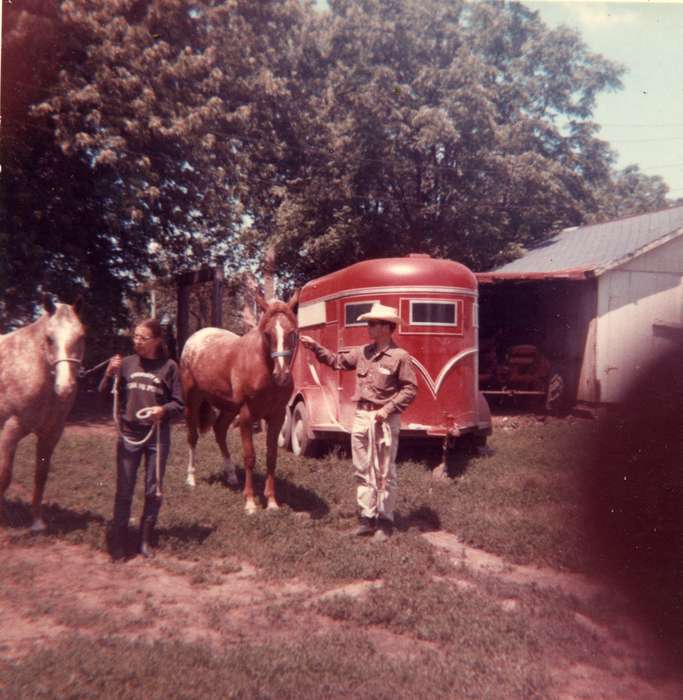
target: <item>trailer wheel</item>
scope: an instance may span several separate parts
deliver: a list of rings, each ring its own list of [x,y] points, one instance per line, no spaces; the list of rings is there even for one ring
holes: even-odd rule
[[[561,372],[557,370],[553,370],[550,375],[547,385],[545,407],[547,412],[554,415],[560,414],[565,409],[566,391],[566,387],[564,378]]]
[[[291,438],[292,415],[287,407],[285,414],[285,419],[278,435],[278,447],[287,449],[288,451],[292,451]]]
[[[475,433],[469,433],[456,439],[453,445],[450,449],[454,452],[460,452],[463,454],[470,456],[478,454],[479,450],[485,448],[487,444],[487,437],[485,434]]]
[[[313,457],[317,456],[320,446],[320,441],[313,438],[308,438],[309,424],[308,412],[303,400],[295,405],[291,421],[291,442],[292,452],[298,456]]]

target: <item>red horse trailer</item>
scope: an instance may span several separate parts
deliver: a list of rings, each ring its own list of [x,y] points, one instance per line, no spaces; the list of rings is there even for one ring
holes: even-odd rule
[[[403,258],[373,259],[361,262],[309,282],[300,291],[298,316],[299,329],[333,351],[369,343],[366,324],[357,320],[376,302],[396,308],[402,320],[394,335],[396,342],[411,354],[418,381],[417,397],[401,416],[401,437],[443,440],[450,447],[458,438],[483,445],[491,430],[491,420],[487,402],[478,389],[478,286],[474,274],[461,263],[414,254]],[[356,381],[355,372],[334,370],[318,362],[312,353],[300,347],[293,363],[294,389],[279,444],[290,448],[297,454],[313,454],[321,443],[350,433],[355,407],[351,399]]]

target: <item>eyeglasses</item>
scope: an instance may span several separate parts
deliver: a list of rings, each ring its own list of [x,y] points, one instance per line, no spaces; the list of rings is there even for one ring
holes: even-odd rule
[[[152,337],[148,337],[139,335],[138,334],[134,334],[133,336],[133,340],[136,341],[143,342],[147,342],[153,339]]]

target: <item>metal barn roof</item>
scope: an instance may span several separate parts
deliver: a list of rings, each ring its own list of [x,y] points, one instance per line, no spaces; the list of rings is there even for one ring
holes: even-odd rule
[[[532,249],[520,258],[490,272],[477,274],[481,282],[509,279],[559,278],[577,279],[599,274],[672,239],[683,233],[683,206],[658,211],[599,224],[565,229]]]

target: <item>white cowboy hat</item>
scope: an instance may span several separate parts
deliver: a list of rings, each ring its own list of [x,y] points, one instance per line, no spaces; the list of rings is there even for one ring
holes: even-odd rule
[[[357,320],[360,321],[369,321],[373,320],[390,323],[399,324],[401,320],[396,309],[392,307],[386,306],[379,303],[374,303],[371,308],[370,311],[360,315]]]

